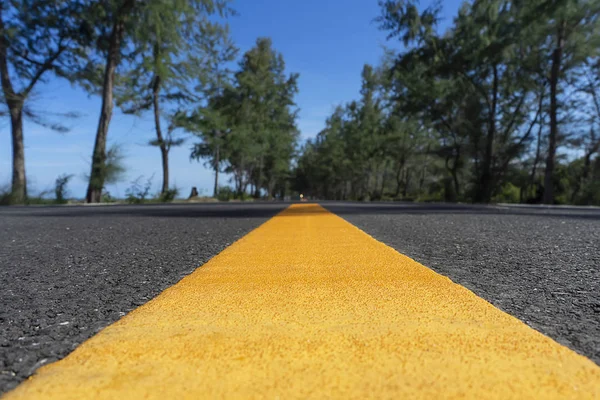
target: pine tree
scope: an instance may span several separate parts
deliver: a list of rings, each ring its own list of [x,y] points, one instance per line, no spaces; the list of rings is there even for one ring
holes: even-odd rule
[[[84,4],[78,2],[55,0],[36,0],[34,1],[20,1],[0,2],[0,77],[2,89],[2,99],[7,108],[7,113],[10,117],[12,145],[12,179],[11,202],[15,204],[22,204],[27,198],[27,189],[25,167],[25,154],[23,120],[27,117],[34,122],[59,131],[66,130],[61,124],[47,122],[44,117],[33,108],[28,106],[27,102],[34,88],[50,74],[57,76],[66,76],[70,74],[81,50],[74,39],[79,37],[81,25],[79,16],[87,10]]]
[[[229,37],[227,25],[211,21],[211,15],[224,18],[231,13],[227,1],[213,1],[199,0],[193,1],[180,0],[169,3],[170,12],[164,12],[162,3],[151,3],[143,11],[132,40],[137,50],[135,61],[129,68],[128,74],[122,77],[117,88],[117,103],[126,113],[139,114],[149,109],[153,109],[156,138],[149,143],[159,148],[161,155],[163,176],[161,190],[164,194],[169,188],[169,168],[168,158],[170,148],[182,144],[182,138],[174,139],[171,135],[183,110],[203,101],[215,88],[223,78],[223,65],[232,60],[236,52]],[[165,135],[161,125],[162,117],[172,121]]]
[[[275,186],[282,186],[291,173],[290,165],[295,149],[298,133],[295,123],[296,117],[294,98],[297,92],[297,74],[286,75],[284,57],[272,48],[271,39],[259,38],[254,47],[245,53],[234,76],[232,84],[211,98],[206,107],[201,107],[194,115],[191,122],[196,127],[191,129],[202,139],[194,148],[191,156],[209,159],[217,178],[221,162],[226,163],[225,171],[232,174],[235,185],[236,195],[241,198],[247,191],[248,186],[253,185],[253,195],[259,198],[262,189],[266,190],[268,196],[274,196]]]

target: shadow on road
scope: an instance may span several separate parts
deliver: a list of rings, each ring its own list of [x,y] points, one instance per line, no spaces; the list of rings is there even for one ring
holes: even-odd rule
[[[182,204],[156,205],[83,206],[13,207],[0,209],[0,216],[25,217],[83,217],[100,218],[126,216],[135,217],[184,218],[270,218],[294,203],[284,202],[257,202],[250,203]],[[396,215],[400,214],[419,215],[509,215],[600,220],[600,209],[571,207],[525,207],[447,204],[395,203],[319,202],[324,208],[340,216],[351,215]],[[317,215],[327,211],[315,207],[308,213],[306,209],[292,208],[287,211],[288,216],[298,216]]]
[[[487,205],[443,204],[401,203],[402,204],[350,203],[346,204],[340,203],[334,203],[328,204],[326,203],[322,205],[330,211],[339,215],[395,215],[399,214],[422,215],[488,215],[529,216],[559,218],[568,218],[600,220],[600,209],[573,207],[522,207]]]

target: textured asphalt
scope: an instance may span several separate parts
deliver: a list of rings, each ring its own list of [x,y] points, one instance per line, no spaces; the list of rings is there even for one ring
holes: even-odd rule
[[[0,394],[11,389],[41,366],[64,357],[78,345],[105,327],[174,284],[238,239],[284,208],[284,204],[262,205],[211,204],[207,205],[44,207],[0,208]]]
[[[431,205],[348,204],[328,203],[327,208],[379,240],[471,290],[497,307],[522,320],[530,326],[587,357],[600,365],[600,209],[568,207],[547,208],[541,207],[527,207]]]
[[[0,394],[15,386],[42,365],[63,357],[86,339],[175,283],[233,242],[287,206],[282,203],[146,206],[65,207],[0,208]],[[490,207],[398,204],[322,203],[325,207],[392,247],[460,283],[498,307],[521,319],[533,327],[600,364],[600,210],[571,208]]]

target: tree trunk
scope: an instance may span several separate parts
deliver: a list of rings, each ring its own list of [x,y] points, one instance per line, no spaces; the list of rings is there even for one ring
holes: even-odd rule
[[[237,172],[234,172],[235,189],[236,193],[237,196],[241,196],[242,192],[243,181],[243,177],[240,175],[239,171],[235,171]]]
[[[558,34],[557,47],[553,50],[550,83],[550,127],[548,151],[546,162],[546,166],[544,180],[543,204],[553,204],[554,200],[554,187],[553,183],[555,164],[555,158],[557,146],[558,126],[558,102],[557,98],[558,92],[558,84],[560,77],[560,72],[562,60],[562,56],[564,44],[563,33],[564,28],[560,27]]]
[[[102,97],[102,105],[96,135],[92,159],[92,163],[89,183],[85,200],[89,203],[96,203],[101,201],[101,196],[105,181],[106,169],[106,149],[108,129],[112,115],[113,107],[113,89],[114,85],[115,71],[119,61],[121,43],[124,33],[124,24],[123,17],[133,5],[133,0],[129,0],[123,6],[120,12],[121,14],[114,23],[110,38],[109,47],[103,80]]]
[[[269,180],[267,187],[267,199],[270,200],[274,198],[273,192],[274,192],[275,183],[273,180]]]
[[[162,179],[161,195],[167,192],[169,188],[169,175],[168,156],[169,150],[168,145],[164,140],[161,127],[160,118],[160,110],[159,97],[161,81],[160,76],[155,76],[153,87],[153,102],[154,118],[157,141],[161,154],[163,176]]]
[[[396,177],[396,188],[394,196],[396,198],[398,198],[399,194],[400,194],[401,188],[402,179],[401,174],[403,170],[403,165],[397,170]]]
[[[402,156],[399,162],[398,168],[396,171],[396,188],[394,196],[396,198],[399,196],[401,188],[402,177],[401,175],[404,169],[404,167],[406,163],[406,159]]]
[[[236,194],[238,198],[242,198],[244,192],[245,192],[247,185],[244,175],[246,170],[245,165],[244,157],[242,157],[239,167],[234,170],[235,177],[236,183]]]
[[[450,173],[452,182],[450,183],[452,184],[451,189],[454,190],[452,196],[446,195],[446,201],[454,202],[458,200],[458,195],[460,188],[460,184],[458,176],[458,163],[457,161],[460,157],[460,153],[457,153],[454,157],[453,164],[454,165],[450,166],[450,161],[451,159],[449,155],[445,157],[445,164],[446,170]],[[445,185],[445,190],[449,191],[446,183]]]
[[[372,184],[373,179],[376,181],[377,179],[377,174],[376,167],[374,168],[371,161],[368,164],[368,168],[366,172],[366,178],[365,191],[368,196],[372,200],[373,193],[372,189],[371,189],[373,185]]]
[[[458,177],[458,172],[456,168],[453,168],[451,172],[451,176],[452,176],[455,193],[456,200],[458,200],[458,196],[460,195],[460,183]]]
[[[258,176],[257,181],[255,185],[253,197],[258,199],[259,197],[260,199],[260,191],[262,184],[263,176],[262,178],[263,173],[264,153],[261,152],[259,167]]]
[[[426,168],[424,164],[421,169],[421,173],[419,181],[419,186],[418,193],[419,197],[422,193],[423,187],[425,182],[425,178]]]
[[[530,184],[532,187],[535,183],[535,176],[537,172],[537,167],[540,160],[541,154],[541,144],[543,125],[543,115],[542,115],[539,122],[537,137],[536,147],[536,151],[530,177]],[[540,110],[542,106],[542,101],[540,99]]]
[[[10,110],[12,145],[12,179],[11,204],[22,204],[26,201],[27,195],[26,185],[25,162],[23,128],[22,102],[18,102],[17,104],[11,105]]]
[[[488,133],[486,139],[484,157],[482,164],[482,171],[479,184],[479,188],[475,196],[475,202],[480,202],[487,203],[491,201],[492,191],[494,184],[494,178],[492,173],[493,155],[496,126],[496,119],[498,96],[498,73],[497,66],[493,65],[493,87],[491,108],[489,112],[488,123]]]
[[[161,151],[161,155],[163,175],[161,194],[165,194],[169,189],[169,151],[167,147],[163,145],[160,149]]]
[[[403,188],[403,200],[405,200],[408,194],[408,188],[410,183],[411,173],[410,168],[407,168],[405,171],[405,176]]]
[[[582,185],[588,178],[590,173],[592,158],[594,154],[600,150],[600,139],[596,143],[595,136],[592,129],[590,136],[590,147],[586,151],[584,157],[584,163],[581,176],[578,179],[571,197],[571,203],[574,204],[577,197],[581,189]]]
[[[452,170],[452,175],[455,193],[456,198],[458,201],[460,194],[460,184],[458,176],[458,171],[459,161],[461,157],[460,146],[456,146],[456,151],[454,159],[454,162]]]
[[[220,153],[220,147],[221,146],[217,145],[216,150],[214,164],[214,169],[215,175],[214,184],[213,197],[217,198],[218,197],[219,187],[219,175]]]
[[[384,168],[382,174],[381,184],[380,189],[381,196],[383,197],[385,190],[385,184],[388,173],[388,169],[389,163],[388,161],[385,161]]]
[[[23,127],[23,117],[22,112],[26,94],[24,95],[15,93],[9,74],[8,59],[8,51],[9,43],[4,32],[3,9],[1,1],[0,4],[0,78],[5,100],[9,111],[11,123],[12,151],[12,178],[11,197],[10,202],[13,204],[21,204],[25,202],[27,195],[26,186]],[[35,82],[31,81],[30,87]]]

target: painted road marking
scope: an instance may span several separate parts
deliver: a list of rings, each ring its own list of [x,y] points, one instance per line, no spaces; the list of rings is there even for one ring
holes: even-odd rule
[[[494,398],[585,399],[600,398],[600,367],[539,333],[446,278],[404,256],[317,205],[303,204],[292,206],[238,241],[182,281],[85,342],[65,359],[41,368],[37,374],[8,394],[5,399],[51,399],[278,398]]]

